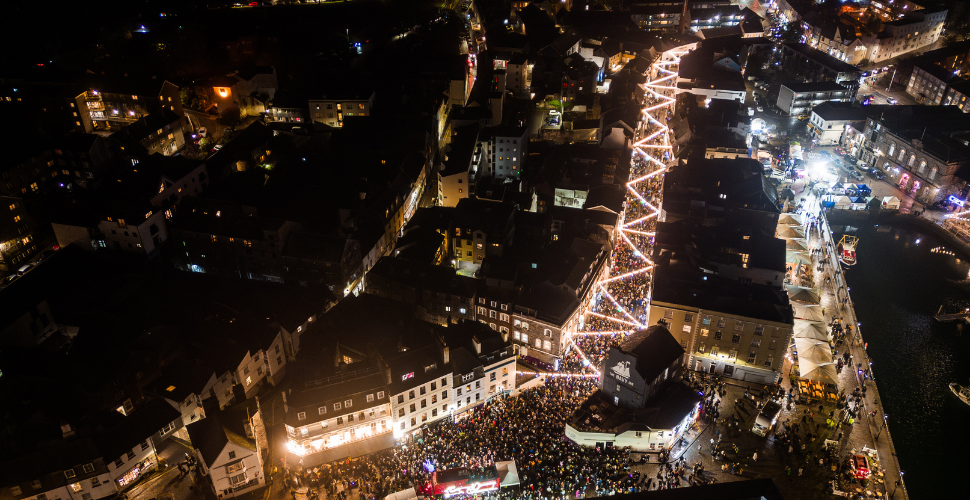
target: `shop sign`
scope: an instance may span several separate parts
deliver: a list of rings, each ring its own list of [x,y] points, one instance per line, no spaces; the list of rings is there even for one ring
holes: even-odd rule
[[[965,202],[962,200],[953,195],[948,196],[948,201],[953,204],[964,208]]]
[[[133,467],[123,475],[117,479],[117,481],[121,487],[125,487],[139,477],[140,475],[154,466],[154,462],[152,458],[148,458]]]
[[[497,491],[499,488],[499,482],[496,478],[492,480],[479,482],[461,486],[453,485],[446,488],[443,493],[447,497],[455,495],[470,494],[468,495],[493,491]]]

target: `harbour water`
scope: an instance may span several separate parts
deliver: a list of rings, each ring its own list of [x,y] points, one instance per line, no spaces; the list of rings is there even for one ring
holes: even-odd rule
[[[970,256],[958,255],[937,238],[903,227],[867,225],[859,228],[858,264],[846,270],[846,278],[871,359],[894,443],[911,498],[960,498],[966,495],[965,476],[970,464],[970,407],[959,401],[948,389],[949,382],[970,383],[970,324],[939,324],[932,319],[942,305],[945,312],[957,312],[970,306]]]

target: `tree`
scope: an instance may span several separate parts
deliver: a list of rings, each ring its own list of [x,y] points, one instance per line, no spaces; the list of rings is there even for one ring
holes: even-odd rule
[[[212,138],[208,137],[204,137],[199,140],[199,146],[204,149],[207,149],[212,146],[213,141]]]
[[[233,129],[241,122],[241,116],[239,107],[235,105],[232,105],[221,111],[218,120],[220,124]]]

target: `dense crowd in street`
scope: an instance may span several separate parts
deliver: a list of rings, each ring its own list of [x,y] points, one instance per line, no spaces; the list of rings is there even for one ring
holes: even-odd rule
[[[427,427],[421,437],[401,446],[364,457],[322,466],[306,471],[291,470],[287,476],[294,495],[304,487],[308,497],[325,493],[327,498],[347,499],[349,491],[356,490],[355,498],[374,499],[412,487],[417,491],[427,491],[433,471],[462,467],[475,468],[487,467],[498,461],[515,460],[520,482],[519,487],[483,494],[483,498],[509,498],[530,499],[596,496],[635,491],[645,486],[638,474],[631,473],[632,458],[627,450],[582,448],[564,437],[564,425],[574,410],[597,386],[597,379],[556,377],[547,380],[545,385],[527,390],[515,397],[496,397],[465,414],[457,421],[446,420]]]
[[[658,210],[662,197],[663,175],[659,174],[644,178],[658,170],[659,164],[669,160],[669,150],[658,148],[640,148],[634,153],[631,164],[631,180],[643,179],[631,184],[636,193],[628,192],[624,210],[624,228],[614,246],[610,273],[611,279],[605,285],[607,294],[599,292],[590,309],[597,315],[586,315],[583,332],[625,332],[647,324],[647,306],[651,277],[650,273],[653,239],[658,219]],[[610,346],[622,338],[622,333],[610,333],[601,336],[591,335],[578,336],[575,341],[577,347],[581,349],[592,366],[599,366]],[[654,142],[662,145],[664,132],[658,121],[646,120],[643,133],[645,137],[655,136]],[[584,358],[577,353],[566,360],[569,367],[582,367]],[[646,101],[648,108],[667,102],[659,97],[647,95]],[[653,110],[657,120],[667,120],[670,114],[665,107]]]

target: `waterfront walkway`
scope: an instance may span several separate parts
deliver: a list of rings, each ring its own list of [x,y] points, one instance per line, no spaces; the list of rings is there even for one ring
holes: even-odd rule
[[[836,241],[824,214],[820,212],[817,198],[808,194],[802,208],[805,215],[819,217],[822,222],[818,230],[806,230],[811,249],[821,248],[822,252],[817,255],[813,254],[814,269],[818,269],[821,260],[828,259],[822,273],[816,273],[816,286],[822,291],[821,302],[825,323],[830,324],[837,318],[841,318],[844,326],[852,326],[852,334],[846,334],[844,343],[837,348],[839,357],[847,348],[852,357],[851,366],[846,366],[839,375],[839,388],[846,394],[850,394],[857,388],[866,387],[862,411],[841,443],[843,453],[852,449],[861,450],[863,446],[876,449],[879,455],[880,465],[886,470],[883,484],[879,485],[884,492],[882,496],[909,500],[889,430],[889,425],[874,376],[866,377],[860,371],[873,366],[865,348],[867,344],[862,336],[862,327],[855,315],[851,298],[851,287],[846,281],[837,258]],[[878,367],[873,367],[873,371],[878,371]],[[897,479],[901,485],[896,487]],[[832,278],[827,284],[826,278]]]

